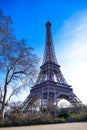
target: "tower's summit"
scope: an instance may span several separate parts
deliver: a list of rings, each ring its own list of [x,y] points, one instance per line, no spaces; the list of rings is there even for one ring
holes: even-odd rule
[[[40,71],[38,76],[37,79],[36,84],[31,88],[30,93],[23,103],[22,106],[24,112],[28,112],[29,110],[33,109],[33,107],[36,102],[36,105],[38,100],[39,104],[38,107],[40,107],[40,109],[47,105],[48,102],[51,101],[53,102],[53,105],[56,101],[56,107],[58,102],[61,99],[65,99],[69,101],[73,106],[82,106],[83,104],[73,92],[73,90],[70,85],[68,85],[60,69],[60,66],[58,65],[56,57],[55,52],[53,45],[51,29],[51,23],[48,21],[46,24],[46,37],[45,48],[43,62],[42,66],[40,67]]]
[[[51,26],[51,24],[49,20],[48,20],[46,24],[46,28],[48,26]]]

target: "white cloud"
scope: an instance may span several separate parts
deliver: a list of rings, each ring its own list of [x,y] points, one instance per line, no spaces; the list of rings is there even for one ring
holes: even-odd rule
[[[61,64],[61,69],[65,78],[72,86],[75,93],[83,102],[87,104],[87,81],[86,83],[87,77],[87,10],[85,10],[77,13],[67,20],[64,21],[64,24],[61,30],[61,36],[60,43],[61,51],[57,52],[57,56],[59,60],[60,66]],[[57,43],[57,47],[59,51],[59,46]],[[58,39],[55,40],[58,42]]]
[[[75,73],[74,73],[72,78],[71,81],[73,86],[75,86],[75,90],[74,88],[76,94],[77,94],[80,99],[85,103],[87,103],[87,63],[81,63],[83,64],[79,64],[76,69]]]

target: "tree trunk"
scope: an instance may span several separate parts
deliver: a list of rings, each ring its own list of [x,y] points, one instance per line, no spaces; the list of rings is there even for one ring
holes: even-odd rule
[[[5,115],[5,104],[2,103],[2,119],[4,119]]]
[[[7,91],[7,77],[6,75],[6,79],[4,87],[4,93],[2,103],[2,110],[1,108],[2,115],[3,120],[4,119],[5,113],[6,99]]]

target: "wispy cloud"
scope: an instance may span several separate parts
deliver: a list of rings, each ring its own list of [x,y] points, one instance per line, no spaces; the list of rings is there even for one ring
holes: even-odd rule
[[[75,34],[85,30],[87,30],[87,24],[84,25],[83,23],[82,25],[80,25],[69,33],[69,35]]]
[[[87,104],[87,98],[86,94],[87,90],[87,84],[86,80],[87,76],[87,11],[82,11],[82,14],[80,10],[80,12],[74,15],[70,18],[64,21],[64,24],[62,29],[61,30],[61,35],[60,44],[62,45],[61,48],[61,52],[57,53],[57,57],[61,56],[59,57],[63,58],[60,60],[62,68],[61,66],[61,68],[63,71],[64,76],[69,83],[73,85],[73,87],[74,91],[79,98],[85,103]],[[58,42],[58,39],[57,40]]]

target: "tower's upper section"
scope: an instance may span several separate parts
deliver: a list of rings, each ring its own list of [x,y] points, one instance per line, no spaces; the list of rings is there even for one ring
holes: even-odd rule
[[[52,43],[52,39],[51,28],[51,23],[48,21],[46,24],[46,41],[47,45],[50,45]]]
[[[51,62],[57,64],[58,64],[57,61],[54,48],[52,38],[51,27],[51,23],[48,21],[46,24],[46,38],[45,49],[44,53],[43,64],[48,63],[46,62]]]

